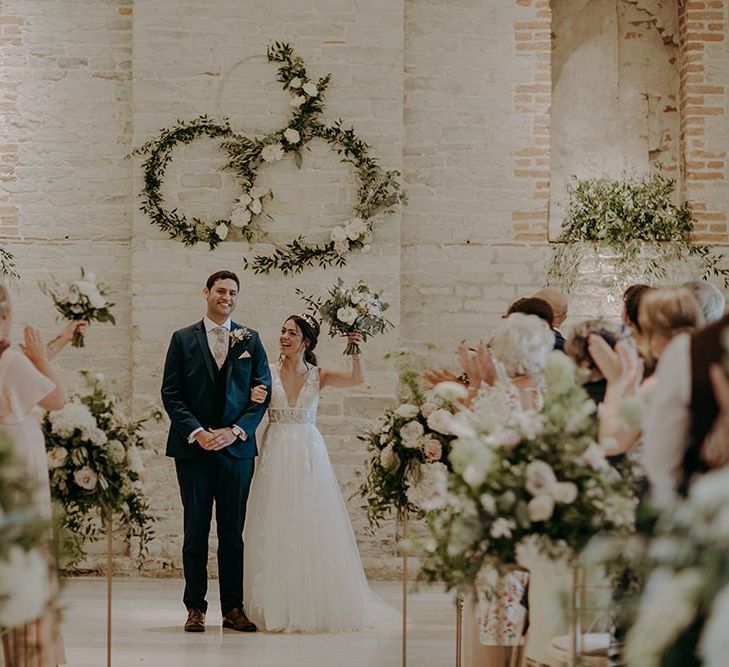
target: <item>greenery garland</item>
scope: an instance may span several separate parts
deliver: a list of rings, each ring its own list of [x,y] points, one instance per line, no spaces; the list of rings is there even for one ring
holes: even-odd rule
[[[14,257],[10,252],[0,247],[0,276],[4,276],[9,278],[18,279],[19,277],[16,268]]]
[[[624,285],[636,279],[658,281],[667,278],[667,264],[692,258],[698,259],[703,267],[705,280],[712,275],[722,279],[725,287],[729,287],[729,270],[720,266],[724,256],[715,252],[708,245],[691,243],[695,227],[695,220],[688,202],[676,207],[674,203],[675,180],[666,176],[659,165],[657,173],[620,180],[605,178],[579,180],[574,178],[567,188],[569,202],[559,241],[548,270],[548,283],[560,286],[568,292],[575,286],[583,256],[590,245],[597,251],[601,248],[611,249],[616,259],[615,273],[611,276],[616,285]]]
[[[296,55],[289,44],[277,42],[267,50],[268,61],[279,63],[278,80],[291,95],[293,111],[286,127],[262,137],[250,138],[234,132],[226,118],[218,124],[205,115],[191,121],[181,121],[134,151],[131,155],[146,155],[141,209],[160,228],[187,245],[205,241],[212,251],[233,229],[251,244],[257,241],[271,241],[259,222],[264,213],[264,203],[274,195],[255,186],[259,168],[264,164],[276,162],[291,154],[301,168],[304,148],[311,139],[321,139],[340,155],[341,161],[352,165],[359,184],[357,200],[353,208],[353,217],[346,225],[335,227],[328,242],[310,243],[301,235],[285,245],[276,244],[273,253],[244,260],[245,267],[266,275],[275,270],[288,274],[301,272],[306,266],[346,266],[345,254],[354,249],[368,250],[375,217],[392,212],[398,204],[407,202],[399,180],[400,172],[382,169],[368,153],[370,147],[357,136],[353,128],[344,126],[341,119],[330,125],[323,124],[324,94],[331,80],[330,73],[314,82],[309,78],[302,58]],[[205,222],[198,218],[188,219],[182,212],[165,208],[161,187],[175,146],[179,143],[187,144],[203,136],[222,140],[221,147],[228,156],[223,168],[236,174],[244,192],[234,204],[231,218]]]

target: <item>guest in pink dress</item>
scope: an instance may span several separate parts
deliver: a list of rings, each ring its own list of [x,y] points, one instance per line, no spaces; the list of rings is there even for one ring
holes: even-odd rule
[[[64,406],[65,398],[63,388],[50,361],[72,338],[75,329],[85,329],[86,323],[70,323],[62,333],[47,345],[43,342],[37,329],[26,325],[24,332],[24,341],[19,350],[9,346],[12,310],[8,290],[0,284],[0,435],[10,440],[17,458],[21,463],[29,479],[37,484],[32,510],[45,519],[51,519],[51,500],[44,438],[35,411],[36,407],[48,410],[58,410]],[[2,639],[6,667],[54,667],[65,662],[62,644],[55,619],[49,611],[40,618],[10,631]]]

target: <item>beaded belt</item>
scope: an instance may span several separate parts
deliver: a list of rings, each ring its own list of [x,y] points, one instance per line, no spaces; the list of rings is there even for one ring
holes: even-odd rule
[[[269,421],[272,423],[299,423],[314,424],[316,420],[316,410],[303,408],[269,408]]]

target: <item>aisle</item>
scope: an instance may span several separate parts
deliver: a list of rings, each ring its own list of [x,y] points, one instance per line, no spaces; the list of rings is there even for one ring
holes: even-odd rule
[[[115,617],[113,667],[130,667],[142,665],[158,667],[397,667],[400,663],[400,636],[397,630],[389,634],[369,632],[326,636],[243,634],[221,629],[217,610],[211,605],[207,631],[203,634],[184,633],[181,626],[185,617],[180,600],[182,581],[174,580],[120,578],[114,581]],[[68,667],[103,667],[105,663],[105,579],[84,578],[67,580],[63,592],[65,634]],[[455,616],[450,598],[438,589],[424,587],[411,595],[409,667],[445,667],[454,664]],[[385,600],[400,608],[400,583],[374,584],[375,589]],[[218,582],[211,582],[214,592]]]

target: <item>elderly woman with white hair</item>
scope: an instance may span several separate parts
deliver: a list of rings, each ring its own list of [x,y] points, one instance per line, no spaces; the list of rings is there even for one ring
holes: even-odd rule
[[[462,347],[461,358],[472,392],[488,392],[488,385],[496,383],[506,386],[514,399],[512,410],[540,410],[543,401],[544,367],[554,345],[554,334],[547,323],[535,315],[513,313],[501,321],[494,330],[488,350],[482,345],[474,355]],[[488,586],[479,591],[478,600],[467,600],[464,607],[464,664],[468,667],[506,667],[510,664],[521,664],[522,655],[513,656],[518,662],[512,663],[512,654],[515,650],[521,654],[527,622],[527,572],[516,571],[501,578],[494,593]]]

